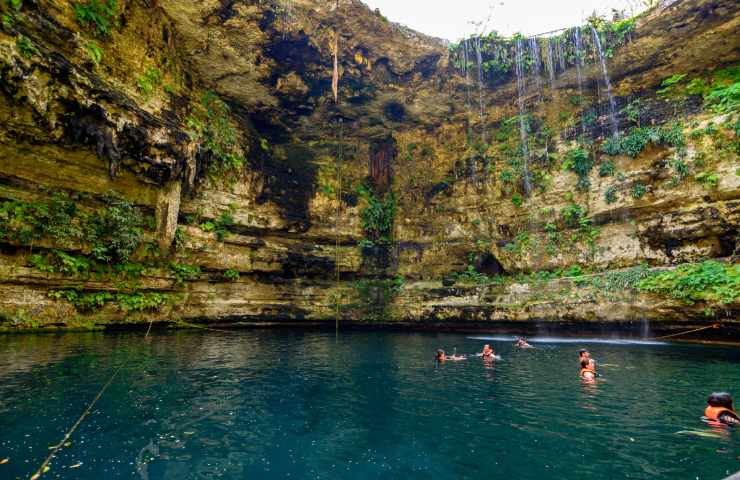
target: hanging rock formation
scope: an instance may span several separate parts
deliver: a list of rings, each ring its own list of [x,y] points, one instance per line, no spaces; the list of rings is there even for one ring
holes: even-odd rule
[[[568,34],[555,42],[534,40],[524,81],[534,84],[533,67],[552,76],[518,100],[513,53],[504,39],[477,39],[480,56],[461,66],[455,47],[392,23],[357,0],[261,1],[172,0],[103,2],[26,0],[18,9],[3,5],[0,39],[0,312],[2,329],[101,326],[126,323],[309,324],[333,323],[339,301],[341,322],[456,328],[640,328],[644,319],[655,322],[654,331],[688,328],[722,320],[726,335],[738,335],[737,239],[740,210],[737,104],[720,106],[708,96],[718,88],[738,82],[740,6],[733,0],[686,0],[628,22],[592,21],[601,34],[615,105],[602,95],[603,71],[586,34],[582,86]],[[664,269],[672,273],[685,264],[721,269],[731,279],[714,294],[682,298],[638,283]],[[465,68],[475,68],[480,61],[480,115],[470,114]],[[528,171],[521,177],[519,106],[526,116]],[[85,20],[84,9],[114,4],[101,23]],[[612,105],[621,137],[610,145]],[[337,104],[332,91],[335,44],[337,48]]]

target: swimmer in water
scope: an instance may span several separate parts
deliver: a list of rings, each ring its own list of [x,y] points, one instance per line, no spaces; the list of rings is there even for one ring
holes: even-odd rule
[[[518,337],[516,343],[516,347],[521,348],[534,348],[522,337]]]
[[[485,359],[492,359],[496,356],[494,351],[489,344],[484,344],[482,351],[477,355],[482,357]]]
[[[740,418],[733,408],[733,401],[731,396],[729,393],[721,392],[716,392],[711,394],[708,398],[704,416],[713,423],[715,422],[726,425],[740,425]]]
[[[590,353],[589,351],[585,349],[581,349],[580,351],[579,349],[579,360],[581,363],[584,359],[588,361],[591,368],[591,369],[595,371],[596,366],[596,362],[591,358]]]
[[[441,363],[448,360],[452,361],[456,361],[465,360],[466,358],[465,356],[461,356],[454,354],[450,356],[446,355],[443,349],[438,349],[435,358],[436,361]]]
[[[594,381],[596,378],[596,372],[594,368],[589,361],[590,360],[585,358],[581,360],[581,368],[579,374],[580,378],[585,381]]]

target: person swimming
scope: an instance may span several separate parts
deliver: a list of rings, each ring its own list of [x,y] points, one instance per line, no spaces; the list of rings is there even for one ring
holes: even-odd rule
[[[586,381],[594,381],[597,375],[595,369],[588,359],[585,358],[581,360],[581,368],[579,374],[580,378]]]
[[[519,348],[534,348],[522,337],[518,337],[515,346]]]
[[[712,423],[716,422],[721,424],[730,425],[740,425],[740,416],[734,411],[732,398],[730,394],[725,392],[715,392],[708,396],[707,404],[708,404],[703,415]]]
[[[494,351],[489,344],[484,344],[482,351],[477,355],[487,359],[492,359],[496,356]]]
[[[581,349],[580,351],[579,349],[579,360],[581,363],[584,359],[588,360],[590,367],[595,371],[596,366],[596,362],[591,358],[590,353],[589,351],[585,349]]]
[[[436,361],[441,363],[447,360],[456,361],[465,360],[467,357],[455,354],[448,356],[443,349],[438,349],[435,356]]]

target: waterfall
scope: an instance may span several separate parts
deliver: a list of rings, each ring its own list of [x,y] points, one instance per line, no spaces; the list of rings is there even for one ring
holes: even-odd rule
[[[531,37],[529,40],[529,45],[530,55],[532,59],[533,63],[533,72],[535,80],[536,88],[537,93],[539,94],[541,87],[540,83],[541,65],[541,60],[539,52],[539,46],[537,41],[535,37]]]
[[[481,36],[477,37],[475,42],[477,66],[478,80],[479,100],[480,128],[481,144],[486,144],[486,139],[484,123],[484,111],[483,88],[482,71]]]
[[[556,50],[559,66],[562,73],[566,70],[566,61],[564,52],[563,47],[563,41],[559,36],[557,39],[557,46]]]
[[[525,109],[524,98],[526,86],[523,68],[523,47],[521,39],[517,39],[516,46],[516,59],[515,59],[517,83],[519,116],[520,124],[520,137],[522,146],[523,168],[523,176],[525,192],[528,197],[531,192],[531,188],[529,170],[528,127],[525,115]]]
[[[554,95],[555,85],[555,74],[553,58],[553,45],[552,38],[548,38],[547,63],[547,68],[550,81],[551,90],[552,90]]]
[[[604,78],[604,82],[606,86],[609,103],[611,128],[612,130],[612,136],[617,137],[619,134],[616,113],[616,105],[612,91],[612,88],[604,55],[599,34],[593,26],[591,28],[595,44],[597,48]]]
[[[579,100],[579,104],[583,105],[583,88],[582,65],[582,58],[583,54],[582,49],[582,44],[580,32],[580,27],[576,27],[574,31],[575,49],[575,58],[577,73]],[[582,135],[585,136],[586,130],[586,126],[583,117],[581,122],[582,130]]]

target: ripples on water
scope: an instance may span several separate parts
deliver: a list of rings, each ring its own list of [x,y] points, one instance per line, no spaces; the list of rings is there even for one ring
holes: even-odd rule
[[[719,479],[740,469],[740,431],[713,430],[699,420],[709,391],[732,390],[740,402],[740,351],[729,348],[541,339],[532,350],[516,350],[509,337],[480,339],[454,335],[367,333],[328,334],[276,331],[201,334],[190,332],[157,335],[145,340],[141,334],[77,334],[30,336],[0,336],[0,457],[11,460],[0,468],[0,478],[28,478],[119,365],[125,367],[75,435],[71,446],[61,451],[45,478],[93,479],[124,478],[161,479],[262,478],[502,478],[521,479],[684,478]],[[484,342],[491,342],[503,360],[489,365],[478,358],[436,366],[431,360],[436,347],[460,353],[478,351]],[[577,349],[587,344],[598,362],[614,366],[601,368],[603,379],[591,386],[578,381]]]

